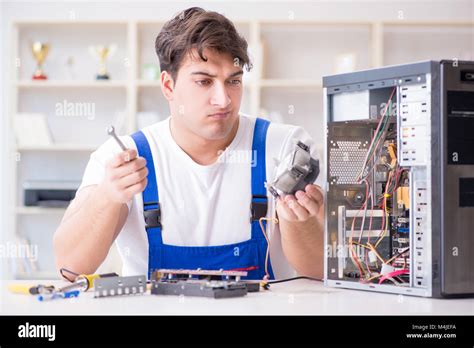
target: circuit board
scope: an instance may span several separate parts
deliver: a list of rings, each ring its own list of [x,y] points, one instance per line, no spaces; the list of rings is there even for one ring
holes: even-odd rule
[[[210,270],[180,270],[160,269],[152,273],[151,282],[151,294],[158,295],[175,295],[208,297],[217,299],[222,298],[240,297],[247,295],[248,292],[255,292],[259,291],[260,285],[259,283],[247,281],[242,281],[241,278],[246,276],[248,272],[238,271]]]

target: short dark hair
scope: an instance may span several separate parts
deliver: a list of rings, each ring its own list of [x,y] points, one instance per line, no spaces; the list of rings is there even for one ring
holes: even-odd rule
[[[228,53],[241,68],[246,67],[248,72],[252,67],[247,51],[248,45],[246,40],[237,31],[233,23],[224,16],[216,12],[208,11],[198,7],[192,7],[181,12],[163,26],[155,41],[155,49],[159,59],[161,71],[167,71],[172,77],[175,82],[176,80],[178,71],[183,60],[186,55],[191,53],[195,48],[203,62],[208,60],[203,54],[204,49],[214,50],[220,53]]]

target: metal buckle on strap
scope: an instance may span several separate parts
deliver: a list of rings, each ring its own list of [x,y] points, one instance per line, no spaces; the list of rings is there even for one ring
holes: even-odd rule
[[[158,208],[156,209],[145,210],[144,212],[145,228],[162,227],[161,222],[161,210],[159,204],[160,203],[150,203],[153,204],[158,204]],[[149,204],[144,204],[147,205],[151,205]]]
[[[253,221],[257,221],[261,218],[266,216],[267,214],[268,205],[267,198],[266,196],[258,196],[254,195],[252,198],[251,207],[251,222]],[[258,198],[262,199],[266,199],[265,200],[264,202],[257,202],[253,200]]]

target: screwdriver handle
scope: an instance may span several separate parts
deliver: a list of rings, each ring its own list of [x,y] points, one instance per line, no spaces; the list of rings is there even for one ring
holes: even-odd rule
[[[33,288],[33,286],[25,284],[9,284],[8,286],[8,290],[13,293],[22,294],[31,294],[30,291],[31,288]]]

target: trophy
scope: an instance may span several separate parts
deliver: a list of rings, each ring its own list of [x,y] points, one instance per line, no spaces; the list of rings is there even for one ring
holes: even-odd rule
[[[108,46],[99,45],[89,46],[89,50],[90,54],[99,59],[99,70],[96,76],[96,80],[108,80],[110,77],[107,72],[106,63],[107,58],[113,56],[116,50],[116,46],[117,45],[113,44]]]
[[[35,71],[33,75],[33,79],[36,80],[43,80],[47,79],[47,77],[44,73],[42,69],[42,66],[47,56],[50,46],[50,45],[45,43],[39,42],[35,42],[31,44],[30,44],[33,56],[37,63],[37,66]]]

